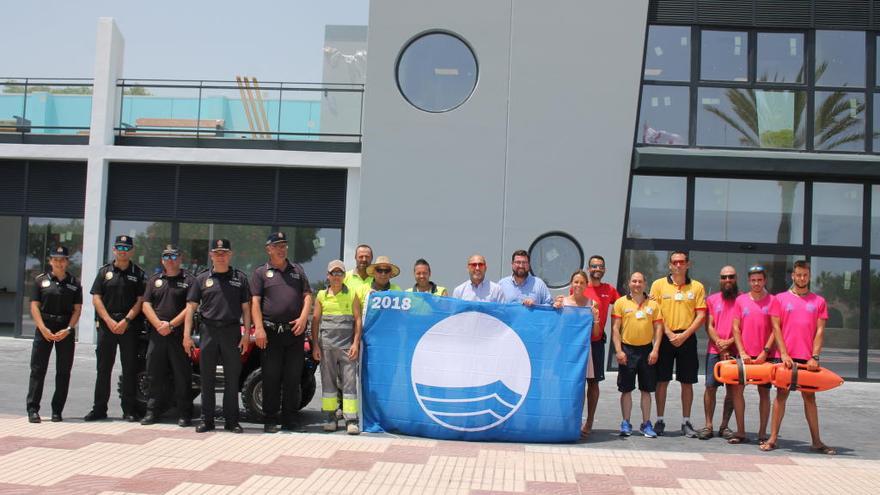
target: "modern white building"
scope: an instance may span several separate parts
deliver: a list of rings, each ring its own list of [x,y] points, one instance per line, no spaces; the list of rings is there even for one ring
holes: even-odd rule
[[[773,291],[787,288],[787,267],[804,256],[813,262],[813,288],[827,297],[830,311],[823,364],[849,378],[879,378],[880,319],[880,135],[874,125],[880,116],[878,46],[880,11],[871,0],[663,0],[520,2],[509,0],[421,2],[388,0],[372,2],[366,44],[362,27],[328,27],[323,84],[242,83],[123,80],[124,39],[110,19],[100,19],[94,79],[22,90],[22,81],[6,83],[0,98],[0,162],[6,178],[0,185],[0,230],[6,238],[0,297],[0,317],[18,336],[33,333],[21,316],[29,281],[40,267],[49,243],[75,244],[86,285],[108,257],[108,242],[118,233],[134,234],[143,266],[154,267],[162,242],[179,242],[191,263],[203,264],[210,239],[231,237],[239,265],[245,269],[262,259],[262,240],[271,228],[282,228],[297,236],[293,255],[319,280],[327,260],[342,255],[351,264],[355,245],[364,241],[402,266],[400,285],[410,286],[409,267],[417,257],[430,260],[436,280],[449,287],[466,279],[465,259],[476,251],[486,256],[493,280],[507,275],[512,251],[530,249],[533,271],[562,293],[570,276],[593,253],[605,256],[609,282],[622,286],[629,271],[640,270],[650,277],[663,276],[669,250],[687,249],[695,265],[691,274],[714,291],[721,265],[766,266]],[[76,86],[91,87],[89,122],[57,121],[72,109]],[[79,339],[92,341],[91,309],[87,303]],[[21,99],[22,114],[7,110],[9,96]]]

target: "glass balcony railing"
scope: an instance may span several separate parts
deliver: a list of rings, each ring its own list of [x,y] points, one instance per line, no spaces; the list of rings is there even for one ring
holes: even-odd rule
[[[363,98],[363,85],[343,84],[259,82],[254,79],[238,78],[232,81],[120,80],[117,85],[121,101],[120,113],[116,133],[125,138],[148,137],[249,140],[360,142]]]
[[[16,133],[21,134],[71,135],[88,135],[91,117],[93,84],[92,79],[0,78],[0,134]]]

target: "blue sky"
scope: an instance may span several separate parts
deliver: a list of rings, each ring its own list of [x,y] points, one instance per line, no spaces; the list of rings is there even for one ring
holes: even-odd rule
[[[367,25],[369,0],[331,0],[259,2],[220,0],[153,0],[146,2],[95,0],[28,0],[8,3],[3,10],[3,37],[6,41],[0,53],[0,77],[93,77],[97,18],[114,17],[125,39],[124,78],[203,79],[233,80],[236,74],[253,76],[263,81],[319,82],[321,78],[324,26],[328,24]]]

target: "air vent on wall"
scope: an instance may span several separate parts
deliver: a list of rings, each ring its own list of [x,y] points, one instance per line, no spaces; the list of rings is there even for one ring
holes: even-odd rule
[[[812,0],[763,0],[757,2],[755,14],[755,25],[759,27],[779,27],[783,26],[793,28],[810,28],[812,25]]]

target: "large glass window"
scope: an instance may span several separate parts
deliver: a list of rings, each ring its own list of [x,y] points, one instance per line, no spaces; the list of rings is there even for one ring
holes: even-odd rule
[[[863,186],[859,184],[829,183],[814,183],[813,190],[812,243],[819,245],[862,246],[862,226]]]
[[[871,216],[871,241],[870,250],[872,254],[880,254],[880,185],[872,185]]]
[[[621,265],[620,278],[618,282],[618,287],[624,291],[620,294],[625,294],[629,292],[628,282],[630,274],[637,271],[641,273],[645,276],[646,284],[645,290],[648,291],[652,282],[657,279],[668,275],[668,264],[667,260],[669,252],[660,250],[641,250],[629,249],[624,251]]]
[[[683,239],[685,227],[686,181],[683,177],[668,177],[634,176],[632,180],[627,236],[633,238],[650,238]]]
[[[293,261],[301,264],[305,271],[313,288],[326,288],[326,269],[329,262],[335,259],[341,259],[342,237],[342,230],[333,228],[297,227],[286,227],[282,226],[280,230],[293,240],[289,245],[288,257]]]
[[[642,93],[637,141],[641,143],[668,145],[688,145],[689,113],[689,88],[679,86],[665,86],[645,85],[642,89]]]
[[[695,185],[694,238],[700,240],[753,242],[787,244],[799,244],[803,242],[803,223],[804,187],[802,182],[785,181],[697,178]]]
[[[771,91],[747,89],[706,87],[698,89],[697,144],[707,146],[762,148],[804,149],[805,145],[803,119],[805,115],[806,93],[802,91]]]
[[[701,34],[701,60],[700,71],[702,80],[729,81],[737,81],[746,82],[748,78],[748,33],[736,31],[716,31],[704,30]]]
[[[757,33],[757,68],[756,76],[758,82],[790,83],[804,83],[804,35],[800,33]]]
[[[822,354],[821,365],[830,369],[844,377],[858,377],[858,348],[859,350],[861,259],[812,257],[811,262],[811,289],[826,299],[828,314]]]
[[[816,91],[815,99],[814,148],[818,150],[839,151],[865,151],[865,95],[861,93],[849,93],[841,91],[828,92],[824,91]]]
[[[856,31],[815,31],[816,44],[815,51],[815,85],[820,86],[842,86],[865,87],[865,33]]]
[[[19,255],[21,243],[21,226],[22,218],[17,216],[0,216],[0,237],[5,241],[0,244],[0,257],[3,261],[0,265],[0,336],[13,336],[15,331],[15,325],[18,320],[20,309],[17,303],[17,297],[21,294],[17,293],[20,278]]]
[[[406,100],[419,109],[430,112],[444,112],[456,108],[468,99],[476,86],[477,78],[477,63],[473,52],[461,39],[448,33],[435,32],[420,36],[405,47],[400,57],[397,69],[397,79],[400,90]]]
[[[868,373],[867,377],[871,379],[880,379],[880,260],[871,260],[870,265],[870,287],[869,320],[868,349]]]
[[[256,267],[267,261],[267,255],[265,251],[265,241],[271,229],[269,226],[181,223],[179,229],[179,245],[184,255],[184,267],[195,273],[211,266],[209,255],[211,241],[223,238],[230,240],[233,254],[231,261],[232,266],[250,275]]]
[[[135,251],[133,261],[143,268],[147,275],[162,271],[161,259],[161,253],[165,245],[171,242],[171,224],[167,222],[112,220],[107,235],[106,261],[110,262],[113,258],[112,248],[117,235],[128,235],[133,239]]]
[[[645,59],[644,79],[649,80],[676,81],[688,81],[690,77],[690,65],[691,51],[690,46],[691,28],[686,26],[656,26],[649,26],[647,48]]]
[[[48,258],[49,251],[55,247],[61,245],[68,247],[70,255],[70,262],[68,270],[71,274],[79,278],[81,274],[83,235],[83,221],[79,219],[30,217],[28,221],[28,226],[24,278],[24,291],[22,301],[22,336],[32,336],[36,328],[30,315],[30,297],[35,277],[49,269]],[[85,293],[91,288],[92,281],[81,281]]]

